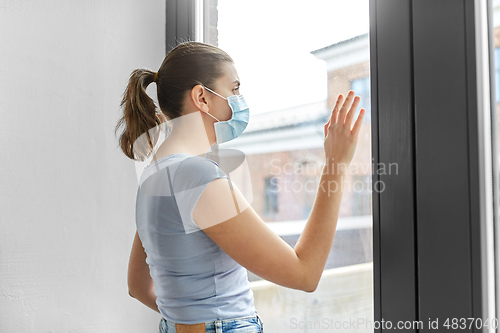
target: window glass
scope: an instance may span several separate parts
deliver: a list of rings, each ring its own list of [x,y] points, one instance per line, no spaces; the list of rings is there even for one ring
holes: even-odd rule
[[[345,325],[357,321],[356,327],[349,326],[357,332],[373,332],[373,255],[372,251],[371,180],[372,176],[368,17],[368,0],[337,1],[333,0],[289,1],[239,0],[218,0],[216,6],[211,3],[205,17],[218,17],[205,23],[205,41],[218,46],[230,54],[234,60],[241,83],[240,93],[244,95],[250,109],[250,121],[245,131],[238,138],[220,145],[220,149],[238,149],[245,153],[251,178],[253,198],[251,205],[268,226],[293,248],[298,240],[310,214],[315,198],[325,158],[323,147],[324,136],[323,127],[330,115],[337,96],[353,89],[361,98],[361,105],[366,111],[356,151],[348,173],[333,245],[318,288],[312,293],[280,287],[248,271],[248,277],[253,289],[256,309],[270,332],[330,330],[346,331]]]
[[[494,52],[495,56],[494,60],[495,72],[496,98],[496,102],[499,103],[500,101],[500,45],[496,46],[495,44],[495,50]]]
[[[359,108],[356,114],[356,118],[359,113],[359,110],[363,107],[366,111],[366,115],[363,121],[369,121],[371,117],[370,98],[370,78],[366,76],[362,78],[351,80],[351,89],[355,91],[361,98]]]

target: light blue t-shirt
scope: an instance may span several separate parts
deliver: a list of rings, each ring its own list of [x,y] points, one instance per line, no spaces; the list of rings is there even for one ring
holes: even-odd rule
[[[208,158],[180,153],[166,156],[146,167],[141,177],[136,199],[136,222],[138,233],[144,247],[157,298],[156,302],[161,313],[165,318],[175,323],[192,324],[203,322],[250,316],[255,315],[254,300],[247,274],[247,270],[231,258],[196,225],[192,219],[192,212],[203,191],[210,182],[218,178],[230,178],[216,162]]]

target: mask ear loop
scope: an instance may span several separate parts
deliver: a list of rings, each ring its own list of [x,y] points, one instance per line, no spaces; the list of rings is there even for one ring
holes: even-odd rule
[[[212,90],[207,87],[204,87],[204,88],[213,93],[226,100],[227,100],[227,99],[219,94]],[[219,122],[221,121],[219,120],[215,117],[209,113],[207,111],[207,114]]]
[[[219,120],[215,117],[209,113],[207,111],[207,114],[219,122],[221,121]]]
[[[228,99],[224,97],[212,90],[207,87],[204,88],[211,92],[226,100]]]

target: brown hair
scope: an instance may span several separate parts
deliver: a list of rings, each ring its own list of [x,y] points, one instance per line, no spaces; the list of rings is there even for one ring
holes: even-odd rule
[[[189,41],[180,43],[168,53],[158,71],[156,80],[158,101],[161,112],[156,114],[156,106],[153,100],[146,93],[147,86],[155,80],[155,72],[145,69],[137,69],[132,72],[120,105],[123,109],[123,114],[116,126],[115,133],[123,124],[125,127],[119,138],[121,149],[127,157],[134,159],[145,160],[151,152],[159,136],[153,134],[153,139],[148,131],[169,119],[173,119],[182,115],[183,111],[184,96],[195,86],[200,84],[209,87],[213,85],[215,81],[223,75],[223,62],[233,62],[232,58],[224,51],[209,44]],[[137,149],[136,140],[145,133],[147,138],[147,149]]]

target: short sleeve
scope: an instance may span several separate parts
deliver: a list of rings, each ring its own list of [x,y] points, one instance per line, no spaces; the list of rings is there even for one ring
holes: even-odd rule
[[[194,209],[201,195],[209,183],[218,178],[230,178],[219,166],[215,161],[199,156],[192,156],[182,161],[176,169],[173,182],[173,191],[182,221],[186,233],[190,233],[201,230],[193,220],[192,215]]]

